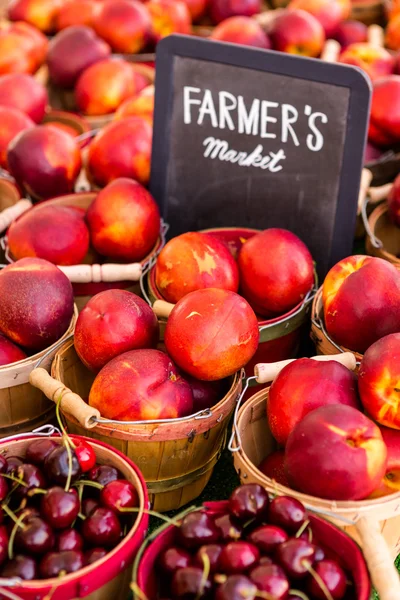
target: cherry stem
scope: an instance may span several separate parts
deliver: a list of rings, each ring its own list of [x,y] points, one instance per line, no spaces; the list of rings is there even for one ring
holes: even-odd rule
[[[143,509],[143,513],[152,516],[156,517],[162,520],[171,525],[179,527],[179,521],[168,517],[155,511]],[[141,512],[141,509],[136,507],[118,507],[118,512],[131,513],[137,513]]]
[[[303,561],[303,563],[306,567],[309,572],[315,580],[321,589],[321,590],[325,595],[327,600],[334,600],[333,597],[320,576],[315,570],[310,563],[306,560],[307,561]]]
[[[20,517],[16,517],[16,516],[13,511],[11,511],[7,505],[3,503],[1,506],[4,511],[14,522],[15,523],[19,523],[19,519],[21,519],[22,514]],[[21,526],[22,529],[24,529],[24,526]]]
[[[220,584],[221,584],[225,583],[227,579],[227,575],[221,574],[216,574],[214,578],[215,583]]]
[[[141,600],[148,600],[147,596],[146,595],[139,587],[136,582],[132,582],[130,586],[135,598],[139,598]]]
[[[26,529],[22,522],[28,513],[25,511],[22,513],[18,519],[14,519],[15,515],[12,514],[12,517],[11,516],[12,511],[9,510],[9,513],[6,511],[13,520],[15,520],[15,524],[11,532],[10,537],[8,543],[8,555],[10,560],[14,559],[13,558],[13,551],[14,541],[18,528]]]
[[[70,448],[68,436],[66,438],[63,433],[63,439],[65,442],[65,448],[67,452],[68,458],[68,474],[64,489],[66,493],[67,492],[69,491],[71,485],[72,473],[72,459],[73,461],[72,455],[71,446]]]
[[[58,424],[63,435],[63,437],[70,445],[74,450],[76,447],[73,441],[68,434],[67,430],[66,430],[62,421],[60,413],[60,409],[62,398],[62,394],[60,394],[60,396],[56,403],[56,415]]]
[[[81,519],[84,520],[86,520],[86,517],[83,513],[79,512],[77,516]]]
[[[310,522],[310,520],[306,520],[300,527],[296,534],[295,533],[295,538],[299,538],[307,528],[309,526]]]
[[[302,599],[303,600],[309,600],[309,598],[306,594],[299,590],[291,589],[290,588],[289,592],[291,595],[295,595]]]
[[[97,489],[102,490],[104,486],[100,484],[97,482],[89,480],[79,480],[72,485],[78,488],[86,486],[93,487]]]
[[[205,588],[206,583],[208,579],[210,572],[210,568],[211,566],[209,557],[207,553],[203,552],[201,555],[201,557],[203,564],[203,569],[202,576],[198,593],[195,600],[200,600],[203,595]]]
[[[31,497],[37,494],[47,494],[47,490],[46,490],[39,488],[31,488],[33,489],[29,490],[27,494]]]
[[[2,477],[9,479],[25,487],[29,487],[27,483],[22,479],[19,479],[12,475],[2,473],[1,476]]]

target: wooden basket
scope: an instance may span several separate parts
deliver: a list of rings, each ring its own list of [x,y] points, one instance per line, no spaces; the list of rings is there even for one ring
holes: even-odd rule
[[[129,588],[131,576],[131,565],[148,527],[148,515],[143,512],[147,507],[148,501],[145,483],[138,468],[127,458],[108,445],[85,438],[96,452],[97,459],[100,464],[112,465],[119,469],[125,478],[129,480],[135,487],[138,494],[140,510],[132,527],[125,538],[101,560],[78,571],[59,578],[21,582],[14,580],[0,579],[0,597],[6,597],[1,594],[1,590],[9,590],[23,600],[71,600],[84,597],[88,600],[126,600],[129,596]],[[35,434],[24,438],[4,441],[0,445],[0,451],[5,456],[15,456],[24,457],[28,446],[34,439],[40,439]],[[59,436],[53,436],[52,439],[59,440]]]
[[[351,19],[363,22],[367,25],[375,24],[384,25],[385,21],[385,8],[383,0],[356,1],[352,0],[352,8],[350,18]]]
[[[392,562],[400,550],[400,491],[380,499],[357,501],[329,501],[297,492],[270,479],[256,468],[262,460],[276,449],[276,443],[269,429],[266,414],[266,404],[268,397],[268,388],[258,392],[243,405],[239,412],[237,423],[239,438],[234,447],[234,464],[242,483],[258,483],[274,495],[289,495],[298,499],[310,510],[327,518],[343,529],[361,545],[365,554],[375,586],[381,594],[380,600],[395,600],[400,598],[400,581]],[[344,525],[344,520],[352,524]]]
[[[77,137],[83,136],[83,141],[79,144],[81,148],[85,147],[90,141],[90,135],[85,136],[84,134],[89,134],[91,127],[87,120],[81,116],[73,113],[60,110],[50,110],[45,116],[42,122],[44,124],[53,124],[69,132]]]
[[[327,332],[324,323],[322,297],[322,285],[317,292],[313,300],[311,312],[311,338],[315,345],[318,355],[332,355],[344,352],[351,352],[355,356],[357,363],[362,360],[363,355],[348,349],[335,343]]]
[[[29,377],[31,372],[40,360],[43,368],[50,372],[50,367],[58,347],[73,333],[77,316],[77,309],[75,305],[74,314],[69,327],[60,340],[48,348],[23,360],[0,367],[0,439],[21,432],[26,432],[52,421],[55,416],[55,407],[40,390],[32,387],[29,383]]]
[[[139,282],[141,272],[145,265],[157,255],[164,243],[163,231],[151,252],[139,263],[133,263],[129,265],[106,263],[99,265],[93,264],[101,258],[91,249],[83,261],[84,265],[92,265],[86,268],[76,265],[69,267],[59,267],[69,277],[73,285],[75,301],[79,311],[85,306],[92,296],[102,291],[110,289],[126,289],[141,296],[141,290]],[[97,192],[79,192],[44,201],[47,205],[64,206],[73,206],[87,210],[96,197]]]
[[[400,269],[400,228],[393,223],[389,217],[387,204],[383,203],[376,207],[371,214],[368,220],[369,230],[366,237],[366,249],[368,254],[374,256],[384,259],[393,264]]]
[[[203,411],[202,415],[161,421],[139,422],[132,424],[114,421],[108,422],[100,418],[99,412],[85,403],[95,376],[83,365],[77,355],[72,341],[68,341],[56,354],[51,371],[53,379],[46,372],[39,369],[31,375],[31,384],[41,388],[48,398],[57,400],[62,395],[61,408],[69,429],[72,433],[80,433],[108,443],[117,448],[137,464],[146,480],[152,504],[155,510],[161,512],[179,508],[197,497],[203,490],[224,447],[227,429],[233,409],[241,389],[241,374],[237,374],[232,378],[229,392],[209,411]]]

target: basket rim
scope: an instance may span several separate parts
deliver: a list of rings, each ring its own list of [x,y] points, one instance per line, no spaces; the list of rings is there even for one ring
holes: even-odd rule
[[[12,200],[15,201],[14,203],[18,202],[22,197],[17,185],[12,181],[10,180],[5,177],[0,177],[0,193],[4,192],[3,191],[2,188],[8,188],[8,189],[13,197]]]
[[[44,587],[48,587],[52,588],[56,586],[60,588],[74,580],[78,581],[104,565],[109,560],[115,557],[137,533],[141,525],[144,524],[147,531],[148,515],[144,512],[147,508],[148,504],[148,495],[146,485],[143,477],[140,471],[133,461],[123,454],[118,450],[102,441],[75,434],[71,434],[71,438],[77,438],[82,439],[94,447],[99,446],[107,451],[112,455],[114,453],[118,455],[120,459],[124,461],[131,470],[136,490],[137,490],[140,503],[139,509],[134,524],[126,536],[110,551],[100,560],[77,571],[66,575],[62,579],[56,578],[44,579],[40,580],[22,581],[10,589],[38,590]],[[32,433],[32,437],[25,437],[21,439],[7,440],[4,444],[8,447],[20,442],[28,443],[35,439],[44,439]],[[61,439],[58,435],[51,435],[50,438]],[[0,439],[0,450],[2,447],[2,442]],[[2,583],[2,578],[0,578],[0,587]]]
[[[375,207],[369,216],[368,221],[372,234],[375,235],[376,227],[380,219],[384,217],[388,216],[388,206],[386,202],[382,202],[382,203]],[[385,249],[384,245],[380,248],[375,250],[375,252],[371,252],[373,247],[370,240],[369,236],[367,234],[366,243],[367,249],[369,254],[381,257],[385,259],[389,262],[397,266],[398,264],[400,267],[400,259],[396,256]]]
[[[257,471],[257,476],[264,487],[280,495],[290,495],[294,496],[298,499],[311,511],[313,504],[310,505],[310,501],[314,503],[318,502],[321,507],[327,511],[344,515],[347,513],[369,513],[372,509],[385,507],[386,510],[399,508],[400,491],[379,498],[371,499],[342,501],[340,500],[330,500],[296,491],[289,487],[284,486],[271,479],[258,470],[258,468],[249,458],[242,446],[235,454],[240,456],[243,462],[253,470]],[[246,414],[256,406],[265,401],[269,393],[269,388],[258,391],[246,401],[240,409],[238,415],[238,428]]]

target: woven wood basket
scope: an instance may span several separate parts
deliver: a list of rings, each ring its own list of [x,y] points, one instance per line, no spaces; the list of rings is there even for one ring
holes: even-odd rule
[[[345,352],[351,352],[359,363],[362,359],[363,355],[357,352],[354,352],[346,348],[335,343],[327,332],[324,323],[322,297],[322,285],[317,292],[313,300],[311,312],[311,338],[315,345],[318,355],[333,355]]]
[[[138,468],[127,458],[109,446],[93,440],[86,439],[92,446],[96,453],[98,463],[112,465],[119,469],[125,478],[129,480],[135,487],[138,494],[140,510],[132,527],[125,538],[101,560],[78,571],[61,577],[46,580],[24,581],[0,579],[0,598],[8,598],[1,592],[8,590],[23,600],[71,600],[84,597],[88,600],[126,600],[129,596],[129,588],[131,576],[131,566],[148,527],[148,515],[143,512],[147,507],[148,501],[145,483]],[[39,438],[33,434],[27,437],[9,440],[0,443],[0,452],[6,456],[16,456],[24,458],[28,445],[34,440]],[[59,436],[52,437],[56,441],[60,440]]]
[[[52,421],[55,416],[55,407],[40,390],[32,387],[29,383],[29,375],[40,359],[43,368],[50,372],[50,367],[58,347],[73,333],[78,312],[75,305],[74,314],[68,329],[59,341],[48,348],[25,359],[11,364],[0,367],[0,439],[21,432],[26,432]]]
[[[68,341],[58,351],[52,365],[51,378],[45,370],[37,369],[31,376],[31,384],[38,387],[51,399],[56,401],[62,394],[61,409],[69,429],[73,433],[84,434],[112,445],[134,461],[140,469],[147,483],[150,499],[154,509],[160,512],[167,511],[181,507],[195,498],[202,492],[225,445],[228,424],[241,389],[241,373],[232,377],[229,392],[210,410],[188,418],[144,422],[140,421],[132,424],[101,419],[98,411],[91,408],[86,402],[95,374],[89,371],[81,362],[77,355],[72,341]]]
[[[79,145],[82,148],[89,143],[90,139],[89,133],[91,129],[90,125],[86,119],[79,115],[61,110],[50,110],[45,116],[42,122],[44,124],[53,124],[69,132],[77,137],[82,136],[84,141]]]
[[[369,217],[368,222],[368,229],[366,239],[366,249],[368,254],[384,259],[390,262],[400,269],[400,228],[393,223],[389,217],[387,204],[383,203],[375,208]]]
[[[374,0],[358,1],[352,0],[352,7],[350,19],[361,21],[367,25],[376,24],[383,25],[385,21],[385,9],[383,0]]]
[[[84,307],[93,295],[108,289],[126,289],[141,296],[141,290],[139,281],[142,270],[149,261],[153,260],[164,245],[164,236],[163,229],[153,249],[140,263],[122,264],[105,263],[101,265],[94,264],[101,259],[91,248],[81,265],[76,265],[68,267],[60,267],[69,278],[73,285],[75,301],[79,311]],[[64,206],[73,206],[87,210],[96,197],[96,192],[81,192],[75,194],[71,194],[45,201],[47,205]],[[0,216],[0,231],[1,229],[1,214]],[[12,257],[8,259],[12,261]]]

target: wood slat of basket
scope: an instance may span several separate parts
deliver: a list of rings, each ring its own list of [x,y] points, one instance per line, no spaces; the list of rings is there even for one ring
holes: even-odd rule
[[[383,244],[382,248],[378,248],[372,243],[371,239],[367,234],[366,241],[366,249],[368,254],[381,258],[390,262],[400,269],[400,228],[393,223],[389,217],[387,204],[383,203],[375,208],[372,212],[368,220],[369,226],[372,233]]]

